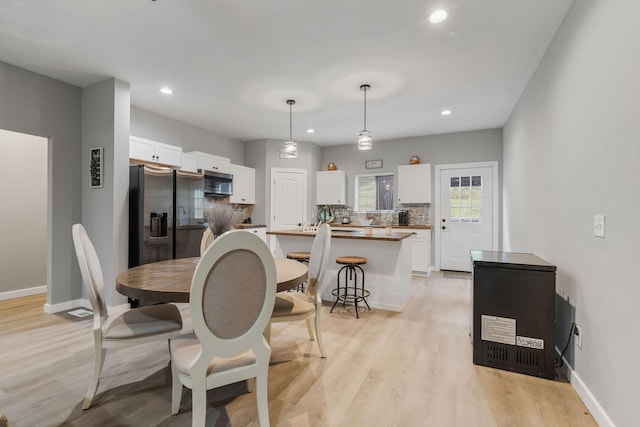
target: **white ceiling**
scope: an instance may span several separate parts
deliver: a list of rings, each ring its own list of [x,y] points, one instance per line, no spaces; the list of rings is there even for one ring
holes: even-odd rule
[[[364,83],[372,85],[367,94],[367,128],[377,140],[500,127],[504,125],[573,0],[108,0],[3,0],[0,4],[0,60],[83,87],[113,76],[131,84],[131,104],[240,140],[289,139],[288,99],[293,99],[293,139],[313,142],[321,146],[353,143],[363,126],[363,94],[358,87]],[[448,10],[449,18],[439,25],[429,24],[428,15],[439,7]],[[158,91],[165,84],[175,91],[170,97]],[[445,118],[439,112],[446,108],[454,112]],[[316,129],[314,134],[306,134],[307,127]]]

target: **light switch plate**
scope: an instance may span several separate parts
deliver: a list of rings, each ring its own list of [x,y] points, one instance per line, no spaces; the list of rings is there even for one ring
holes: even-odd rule
[[[605,237],[605,216],[603,215],[594,215],[594,236],[599,237]]]

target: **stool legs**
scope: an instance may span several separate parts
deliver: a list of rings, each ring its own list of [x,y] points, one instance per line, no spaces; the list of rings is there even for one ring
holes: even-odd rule
[[[330,312],[332,312],[338,302],[341,301],[343,306],[348,302],[353,302],[354,304],[356,314],[356,318],[359,318],[358,302],[363,301],[369,310],[370,308],[366,299],[370,294],[367,290],[364,289],[365,274],[363,269],[359,265],[353,264],[344,265],[338,272],[337,277],[337,284],[336,289],[331,292],[336,298]],[[360,271],[361,277],[361,285],[359,290],[358,288],[358,274],[356,268]],[[343,273],[344,270],[344,286],[342,289],[340,285],[341,282],[340,277]],[[350,281],[353,285],[353,289],[351,293],[349,290],[349,285]]]

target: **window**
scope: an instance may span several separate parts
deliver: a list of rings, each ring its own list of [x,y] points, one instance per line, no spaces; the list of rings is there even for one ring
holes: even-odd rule
[[[374,174],[356,175],[355,182],[355,211],[374,211],[393,210],[394,193],[395,182],[393,173],[381,173],[379,174]]]
[[[451,177],[450,186],[450,221],[461,223],[482,223],[482,176],[459,176],[457,177]]]

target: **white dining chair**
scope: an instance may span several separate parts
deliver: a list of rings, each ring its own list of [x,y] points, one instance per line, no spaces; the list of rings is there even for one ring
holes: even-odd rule
[[[310,339],[314,340],[314,332],[313,321],[315,328],[315,335],[322,357],[326,359],[326,353],[323,343],[320,324],[322,303],[318,290],[318,286],[322,282],[330,248],[331,238],[331,227],[325,223],[318,228],[312,246],[308,266],[308,278],[305,293],[277,292],[273,313],[265,333],[265,337],[270,341],[271,327],[273,323],[305,320]]]
[[[214,238],[213,232],[212,232],[210,227],[206,227],[205,231],[203,233],[200,246],[200,255],[201,257],[212,242],[213,242]]]
[[[96,393],[107,349],[125,347],[167,339],[181,334],[182,320],[179,310],[172,304],[162,304],[131,309],[112,315],[108,315],[103,296],[104,281],[100,262],[95,249],[84,227],[80,223],[72,225],[72,236],[86,294],[90,302],[93,312],[94,364],[93,375],[82,408],[89,409]]]
[[[217,237],[204,253],[196,267],[191,286],[190,307],[194,332],[171,339],[172,401],[172,414],[179,413],[183,386],[192,389],[192,426],[204,426],[206,419],[206,390],[245,380],[254,381],[260,426],[269,426],[267,390],[267,378],[271,350],[263,334],[272,312],[276,293],[276,271],[275,262],[269,249],[261,238],[254,234],[239,230],[234,230]]]

